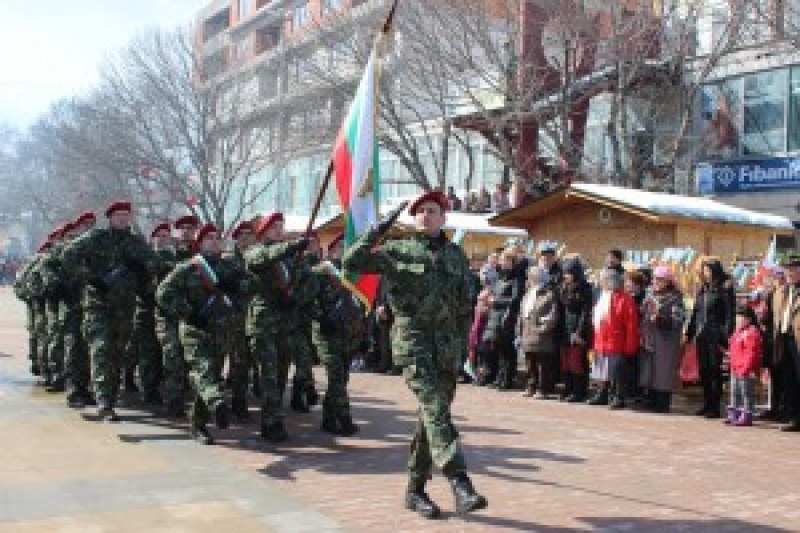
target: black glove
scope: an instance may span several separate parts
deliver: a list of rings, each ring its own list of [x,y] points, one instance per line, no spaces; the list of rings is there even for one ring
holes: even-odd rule
[[[385,234],[393,226],[400,215],[406,208],[408,204],[408,201],[404,201],[389,213],[376,224],[375,230],[378,236]]]
[[[306,237],[302,237],[293,242],[290,246],[291,254],[299,254],[305,251],[309,247],[311,240]]]

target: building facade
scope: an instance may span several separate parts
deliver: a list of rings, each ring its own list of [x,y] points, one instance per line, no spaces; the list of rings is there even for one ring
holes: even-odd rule
[[[235,85],[249,103],[244,128],[259,129],[270,162],[249,185],[253,204],[249,215],[276,210],[296,215],[309,215],[330,159],[332,145],[361,73],[360,67],[336,45],[318,38],[321,33],[330,33],[332,25],[347,23],[351,28],[363,22],[363,38],[370,39],[380,26],[375,22],[385,16],[390,2],[386,0],[215,0],[197,15],[195,42],[200,64],[199,82],[218,86]],[[481,135],[471,132],[467,134],[473,172],[468,184],[464,178],[469,163],[466,151],[452,142],[449,150],[447,183],[459,191],[485,189],[492,191],[503,177],[503,167]],[[418,193],[420,189],[399,159],[386,150],[381,150],[382,202],[392,203]],[[314,72],[321,62],[349,82],[350,88],[329,92],[316,83]],[[427,139],[420,154],[422,165],[433,175],[434,156],[443,149],[435,126],[426,130]],[[338,204],[331,187],[322,205],[321,217],[338,213]]]

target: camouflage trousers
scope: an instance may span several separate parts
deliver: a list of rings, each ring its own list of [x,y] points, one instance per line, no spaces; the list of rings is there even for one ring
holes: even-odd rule
[[[289,338],[284,332],[274,331],[267,332],[265,328],[258,328],[256,333],[249,339],[252,353],[260,369],[262,425],[269,425],[276,422],[281,422],[284,417],[282,403],[290,360],[290,349]]]
[[[327,340],[317,339],[315,343],[322,363],[325,368],[327,376],[327,387],[323,402],[323,416],[330,416],[335,418],[350,417],[350,405],[347,387],[349,381],[350,367],[352,360],[352,352],[345,343]]]
[[[287,343],[291,348],[287,355],[291,357],[294,367],[293,383],[297,386],[304,387],[314,381],[313,372],[314,348],[311,339],[310,324],[309,327],[296,327],[291,329],[287,335]],[[288,373],[289,369],[287,365],[281,377],[281,391],[285,390],[288,379]]]
[[[209,421],[210,417],[209,410],[215,408],[220,402],[224,401],[224,392],[217,371],[217,363],[224,350],[225,341],[221,337],[221,332],[210,332],[181,322],[179,329],[179,333],[184,356],[189,369],[189,376],[192,389],[192,405],[190,415],[193,427],[204,427]]]
[[[32,369],[38,368],[38,340],[36,318],[37,317],[36,308],[33,302],[26,302],[27,316],[27,321],[26,328],[28,332],[28,355]]]
[[[241,325],[238,323],[231,328],[231,333],[228,340],[226,351],[228,355],[229,374],[233,396],[234,398],[246,401],[251,369],[254,363],[252,353],[246,335],[244,325],[244,317],[241,317]],[[220,369],[224,366],[220,363]]]
[[[42,300],[35,301],[35,334],[37,341],[36,361],[42,376],[49,376],[48,337],[47,316],[46,303]]]
[[[84,318],[84,331],[89,348],[92,370],[92,378],[95,394],[100,405],[107,405],[114,406],[119,392],[121,367],[129,338],[132,325],[132,305],[119,301],[115,301],[102,304],[87,305]]]
[[[88,391],[91,373],[90,368],[88,348],[85,341],[82,329],[82,310],[79,300],[61,302],[60,317],[63,329],[64,368],[69,388],[73,390]]]
[[[186,373],[186,365],[177,321],[164,315],[161,311],[156,311],[156,334],[163,356],[163,374],[165,397],[166,401],[183,401],[185,395]]]
[[[132,329],[129,342],[126,348],[126,368],[131,369],[138,366],[140,380],[142,387],[146,392],[158,390],[163,376],[163,364],[161,347],[156,334],[155,306],[143,306],[137,304],[134,314]]]
[[[430,479],[434,465],[448,477],[466,471],[466,464],[462,450],[458,440],[458,434],[452,422],[450,408],[454,398],[457,380],[457,364],[449,358],[439,358],[431,354],[419,354],[403,371],[404,378],[409,388],[415,395],[419,404],[417,425],[411,445],[408,466],[410,476],[419,479]]]
[[[60,300],[52,299],[54,300],[47,300],[46,308],[47,318],[47,328],[48,358],[47,373],[55,379],[64,377],[64,342],[63,325],[60,314]]]

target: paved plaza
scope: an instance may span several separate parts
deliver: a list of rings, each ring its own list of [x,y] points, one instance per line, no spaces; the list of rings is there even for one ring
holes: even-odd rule
[[[399,377],[354,374],[351,387],[355,418],[363,429],[356,438],[335,438],[319,431],[320,413],[289,415],[290,442],[274,447],[259,440],[256,423],[215,433],[219,445],[205,448],[188,439],[185,425],[173,424],[129,398],[118,425],[93,422],[91,412],[66,409],[62,395],[51,395],[36,387],[27,372],[24,307],[3,287],[0,300],[0,531],[30,532],[331,531],[437,531],[800,531],[800,438],[765,425],[736,429],[681,414],[662,416],[523,398],[519,392],[501,392],[469,386],[460,387],[454,411],[477,488],[489,498],[489,509],[463,519],[452,515],[453,502],[444,478],[436,477],[430,485],[431,495],[446,511],[444,520],[429,523],[401,509],[405,480],[404,463],[415,416],[412,398]],[[688,412],[692,402],[679,400],[678,411]],[[322,386],[325,373],[317,373]]]

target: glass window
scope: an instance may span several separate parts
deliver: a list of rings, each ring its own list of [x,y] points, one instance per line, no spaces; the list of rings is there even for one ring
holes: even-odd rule
[[[296,30],[305,26],[309,23],[310,19],[310,13],[308,0],[295,6],[293,13],[293,21],[292,28]]]
[[[724,46],[727,38],[730,27],[731,15],[729,0],[712,0],[701,7],[696,21],[697,35],[697,55],[707,55],[717,51]]]
[[[239,0],[239,20],[243,20],[251,14],[252,7],[253,5],[252,0]]]
[[[734,79],[718,84],[706,85],[700,89],[699,123],[701,132],[699,132],[704,156],[708,158],[731,158],[739,155],[739,142],[741,135],[742,113],[742,79]]]
[[[323,7],[322,11],[323,15],[328,14],[333,11],[339,11],[342,7],[342,0],[323,0],[322,7]]]
[[[745,155],[772,155],[784,152],[786,131],[785,122],[785,104],[788,82],[788,70],[775,70],[744,77],[744,108],[743,147]]]
[[[793,68],[791,71],[791,77],[789,97],[789,126],[788,151],[800,151],[800,68]]]

